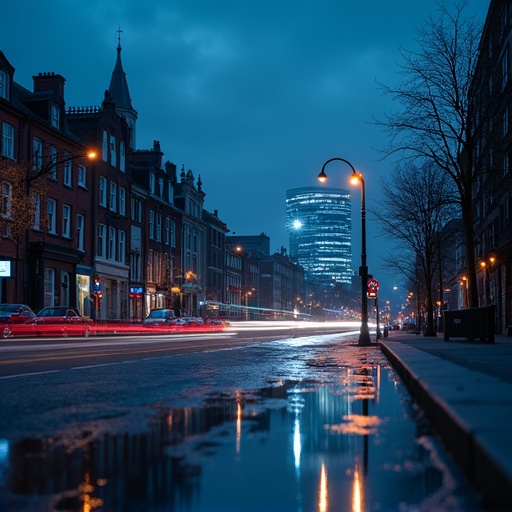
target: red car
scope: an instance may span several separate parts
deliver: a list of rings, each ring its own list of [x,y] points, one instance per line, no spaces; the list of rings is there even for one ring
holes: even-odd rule
[[[29,306],[22,304],[0,304],[0,338],[7,338],[17,331],[17,329],[20,324],[25,324],[32,321],[36,316]]]
[[[65,336],[90,336],[93,325],[93,320],[81,316],[75,308],[64,306],[49,306],[40,310],[33,321],[33,325],[34,335],[50,336],[54,335]]]

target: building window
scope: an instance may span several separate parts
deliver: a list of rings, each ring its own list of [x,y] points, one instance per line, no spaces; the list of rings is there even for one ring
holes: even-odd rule
[[[0,212],[1,216],[5,219],[10,219],[12,211],[12,188],[11,183],[7,181],[2,181],[2,191],[0,207]]]
[[[41,228],[41,195],[36,193],[32,195],[33,211],[34,216],[33,217],[33,229],[36,230],[40,230]]]
[[[52,180],[56,181],[57,179],[57,167],[58,155],[57,148],[54,146],[50,146],[49,165],[49,176]]]
[[[508,175],[509,169],[509,164],[511,152],[507,152],[504,157],[503,160],[503,170],[504,176]]]
[[[105,257],[106,241],[106,226],[102,224],[98,224],[97,246],[97,256],[100,257]]]
[[[131,220],[141,223],[142,221],[142,202],[138,199],[132,196],[131,201]]]
[[[107,259],[113,260],[115,259],[116,241],[116,232],[115,228],[111,226],[110,228],[109,226],[108,248]]]
[[[57,129],[59,129],[60,125],[60,110],[56,105],[52,105],[51,108],[51,126]]]
[[[44,306],[51,306],[55,305],[55,292],[54,294],[55,286],[55,269],[51,268],[44,268]]]
[[[51,234],[56,234],[56,201],[53,199],[48,199],[47,206],[47,214],[48,228],[48,232]]]
[[[176,223],[173,219],[171,222],[171,247],[175,248],[176,246]]]
[[[63,174],[63,184],[68,187],[72,187],[72,161],[70,155],[66,153],[64,157]]]
[[[38,138],[33,138],[33,145],[32,149],[33,153],[32,157],[33,163],[33,169],[38,172],[42,170],[43,150],[43,144],[42,140]]]
[[[0,71],[0,97],[1,97],[7,100],[10,100],[9,87],[10,84],[9,79],[9,75],[5,72],[1,70]]]
[[[116,140],[114,136],[110,134],[110,163],[114,168],[117,164],[116,155]]]
[[[119,160],[120,170],[121,172],[125,172],[125,145],[124,141],[120,141],[119,154]]]
[[[87,188],[87,182],[86,167],[83,165],[78,165],[77,172],[77,180],[78,186],[85,188]]]
[[[157,242],[161,242],[162,228],[162,218],[160,213],[156,213],[155,216],[155,239]]]
[[[107,203],[107,180],[104,176],[100,176],[99,181],[99,205],[105,207],[106,207]]]
[[[66,238],[70,238],[71,236],[71,206],[69,205],[63,205],[62,220],[62,236]]]
[[[126,261],[125,260],[126,235],[123,230],[119,230],[118,235],[118,246],[117,257],[117,261],[122,262]]]
[[[165,222],[165,239],[164,243],[167,245],[170,245],[171,235],[171,219],[168,217],[166,217]]]
[[[154,218],[155,212],[152,210],[150,210],[149,215],[149,239],[154,239]]]
[[[126,192],[125,188],[121,187],[119,187],[119,214],[125,216],[126,214]]]
[[[503,136],[504,137],[508,134],[509,128],[509,109],[508,105],[504,108],[502,120]]]
[[[117,184],[111,180],[110,184],[109,203],[109,208],[110,210],[115,212],[117,209]]]
[[[76,218],[76,222],[77,244],[77,249],[81,251],[84,251],[84,237],[85,219],[84,215],[78,214],[77,214]]]
[[[102,160],[106,162],[108,161],[108,135],[107,131],[103,130],[102,150]]]
[[[7,158],[14,159],[14,127],[9,124],[4,122],[2,126],[2,155]]]

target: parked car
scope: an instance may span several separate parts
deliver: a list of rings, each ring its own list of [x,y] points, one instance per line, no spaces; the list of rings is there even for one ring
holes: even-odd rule
[[[36,316],[30,307],[24,304],[0,304],[0,337],[7,338],[17,333],[18,327],[21,324],[25,324],[32,321],[32,319]]]
[[[60,335],[65,336],[72,335],[89,336],[91,333],[93,322],[91,319],[81,316],[78,311],[74,308],[66,306],[48,306],[39,311],[33,321],[35,334],[38,335]]]
[[[146,327],[163,327],[175,325],[177,320],[173,309],[159,308],[155,308],[157,309],[152,309],[145,319],[141,323]]]

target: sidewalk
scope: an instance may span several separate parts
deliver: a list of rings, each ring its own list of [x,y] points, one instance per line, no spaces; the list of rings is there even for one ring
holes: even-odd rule
[[[454,341],[445,342],[441,336],[434,338],[391,331],[389,337],[380,340],[381,348],[400,375],[415,400],[423,410],[433,427],[446,444],[473,487],[482,495],[489,510],[512,511],[512,337],[497,336],[495,344],[485,344]]]

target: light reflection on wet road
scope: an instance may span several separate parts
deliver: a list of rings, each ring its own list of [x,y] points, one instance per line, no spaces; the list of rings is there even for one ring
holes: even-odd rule
[[[480,510],[425,425],[421,415],[410,404],[407,393],[377,347],[357,347],[353,341],[331,335],[278,341],[244,348],[166,358],[13,379],[1,382],[3,416],[0,423],[0,510],[25,511],[174,511],[179,512],[216,511],[345,511]]]

